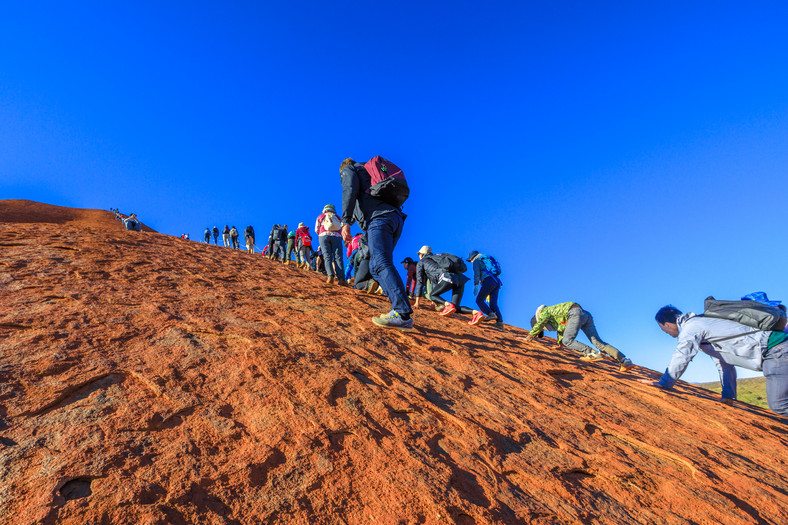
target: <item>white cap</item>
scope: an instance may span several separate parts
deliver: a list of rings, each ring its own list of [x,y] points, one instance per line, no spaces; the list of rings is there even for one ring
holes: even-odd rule
[[[431,247],[427,245],[424,245],[418,252],[418,254],[427,255],[429,255],[433,253]]]
[[[545,307],[545,305],[540,305],[536,310],[535,317],[538,322],[539,318],[541,312]]]

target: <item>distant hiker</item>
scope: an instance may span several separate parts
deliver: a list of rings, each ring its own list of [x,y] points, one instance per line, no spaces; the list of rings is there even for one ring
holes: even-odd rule
[[[211,233],[210,227],[206,227],[205,231],[204,232],[204,242],[208,244],[210,243],[210,239]]]
[[[283,263],[286,262],[286,250],[288,239],[288,225],[281,225],[279,231],[279,238],[277,242],[275,242],[275,248],[279,248],[275,258]]]
[[[334,205],[330,204],[326,204],[323,209],[322,213],[316,219],[315,227],[324,259],[327,277],[327,283],[331,284],[337,281],[339,285],[345,285],[342,247],[341,220],[337,214]]]
[[[452,314],[460,308],[465,284],[469,279],[463,273],[468,268],[459,257],[451,254],[433,254],[431,247],[425,245],[417,252],[420,260],[417,264],[416,273],[416,296],[415,307],[419,307],[423,289],[427,280],[432,281],[431,299],[438,309],[442,306],[439,315],[444,316]],[[452,292],[451,302],[443,300],[440,295],[448,291]]]
[[[300,222],[296,231],[296,244],[300,254],[300,263],[299,267],[302,268],[311,269],[310,265],[312,258],[312,239],[308,227],[302,222]]]
[[[690,313],[684,314],[674,306],[668,305],[658,311],[655,318],[662,331],[679,340],[667,369],[658,382],[644,380],[640,382],[667,389],[673,387],[697,353],[701,351],[709,355],[718,367],[722,389],[722,401],[730,405],[737,397],[737,366],[756,371],[762,371],[765,378],[767,402],[771,410],[783,416],[788,416],[788,333],[778,330],[761,330],[728,319],[708,317],[709,312],[700,316]]]
[[[225,225],[225,226],[222,233],[223,242],[225,247],[230,247],[230,229],[228,225]]]
[[[566,302],[551,306],[542,305],[537,308],[535,316],[531,320],[532,328],[526,338],[540,337],[544,330],[558,332],[557,342],[581,354],[580,360],[588,362],[595,362],[603,359],[602,351],[614,358],[619,364],[620,371],[625,371],[630,369],[635,365],[617,349],[601,340],[596,329],[592,315],[574,302]],[[588,346],[576,340],[577,335],[581,329],[599,351],[595,351]]]
[[[250,253],[254,253],[255,243],[255,235],[253,227],[250,225],[245,228],[245,240],[247,251]]]
[[[347,244],[346,250],[347,258],[347,263],[345,266],[345,280],[349,282],[354,275],[356,268],[354,264],[355,254],[357,253],[359,246],[359,241],[364,234],[359,233],[352,238],[351,242]]]
[[[323,255],[322,251],[322,247],[319,246],[313,257],[314,269],[315,271],[320,272],[326,275],[325,261]]]
[[[236,227],[232,226],[229,233],[230,237],[231,243],[232,248],[236,249],[240,249],[239,244],[239,233]]]
[[[187,232],[185,235],[184,233],[184,239],[189,240],[190,240],[190,236]]]
[[[346,159],[339,165],[343,190],[342,209],[342,237],[348,244],[351,239],[350,226],[357,221],[361,230],[365,233],[370,255],[370,272],[390,300],[392,309],[389,313],[371,318],[376,326],[409,330],[413,328],[412,311],[404,284],[393,263],[393,251],[401,235],[406,217],[401,208],[408,195],[408,189],[402,170],[382,157],[375,157],[365,164],[356,163],[351,157]]]
[[[295,248],[295,231],[288,231],[287,234],[287,240],[285,260],[285,264],[290,264],[292,255],[295,253],[296,257],[296,262],[299,267],[300,265],[300,259],[298,254]]]
[[[219,246],[218,245],[218,238],[220,233],[218,228],[215,225],[212,230],[213,237],[215,245]]]
[[[417,263],[410,257],[406,257],[401,263],[403,267],[406,272],[406,291],[410,299],[415,296],[416,282],[416,273]]]
[[[268,249],[267,256],[270,260],[274,258],[274,244],[278,237],[279,225],[275,224],[272,228],[269,234],[268,241]]]
[[[131,215],[123,220],[124,225],[126,230],[137,231],[141,231],[142,224],[137,218],[136,214],[132,213]]]

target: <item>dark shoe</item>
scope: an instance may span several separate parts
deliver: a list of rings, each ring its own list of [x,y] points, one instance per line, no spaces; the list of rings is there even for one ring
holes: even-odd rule
[[[334,277],[332,276],[328,276],[326,282],[328,284],[333,284],[334,282]]]
[[[497,315],[493,312],[490,313],[490,314],[482,319],[482,322],[486,322],[484,323],[490,322],[497,321]]]

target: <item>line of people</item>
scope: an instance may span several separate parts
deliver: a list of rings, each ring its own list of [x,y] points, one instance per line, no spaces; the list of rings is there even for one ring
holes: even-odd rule
[[[224,247],[236,249],[240,249],[239,232],[236,226],[225,225],[221,233]],[[255,245],[255,237],[253,227],[249,224],[244,231],[246,250],[250,253],[254,253]],[[220,233],[219,228],[215,226],[212,228],[206,227],[203,234],[204,243],[209,244],[212,235],[214,242],[218,247],[218,241]],[[180,238],[189,239],[188,234],[184,234]]]

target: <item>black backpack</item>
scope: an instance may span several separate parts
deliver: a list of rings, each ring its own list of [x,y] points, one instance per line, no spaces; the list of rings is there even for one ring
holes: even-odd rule
[[[254,235],[254,231],[252,227],[253,226],[248,226],[245,228],[245,232],[246,236],[250,236],[253,237]]]
[[[436,262],[444,271],[452,273],[459,273],[461,274],[468,270],[464,261],[459,257],[455,255],[446,253],[447,254],[441,254],[435,257]]]

